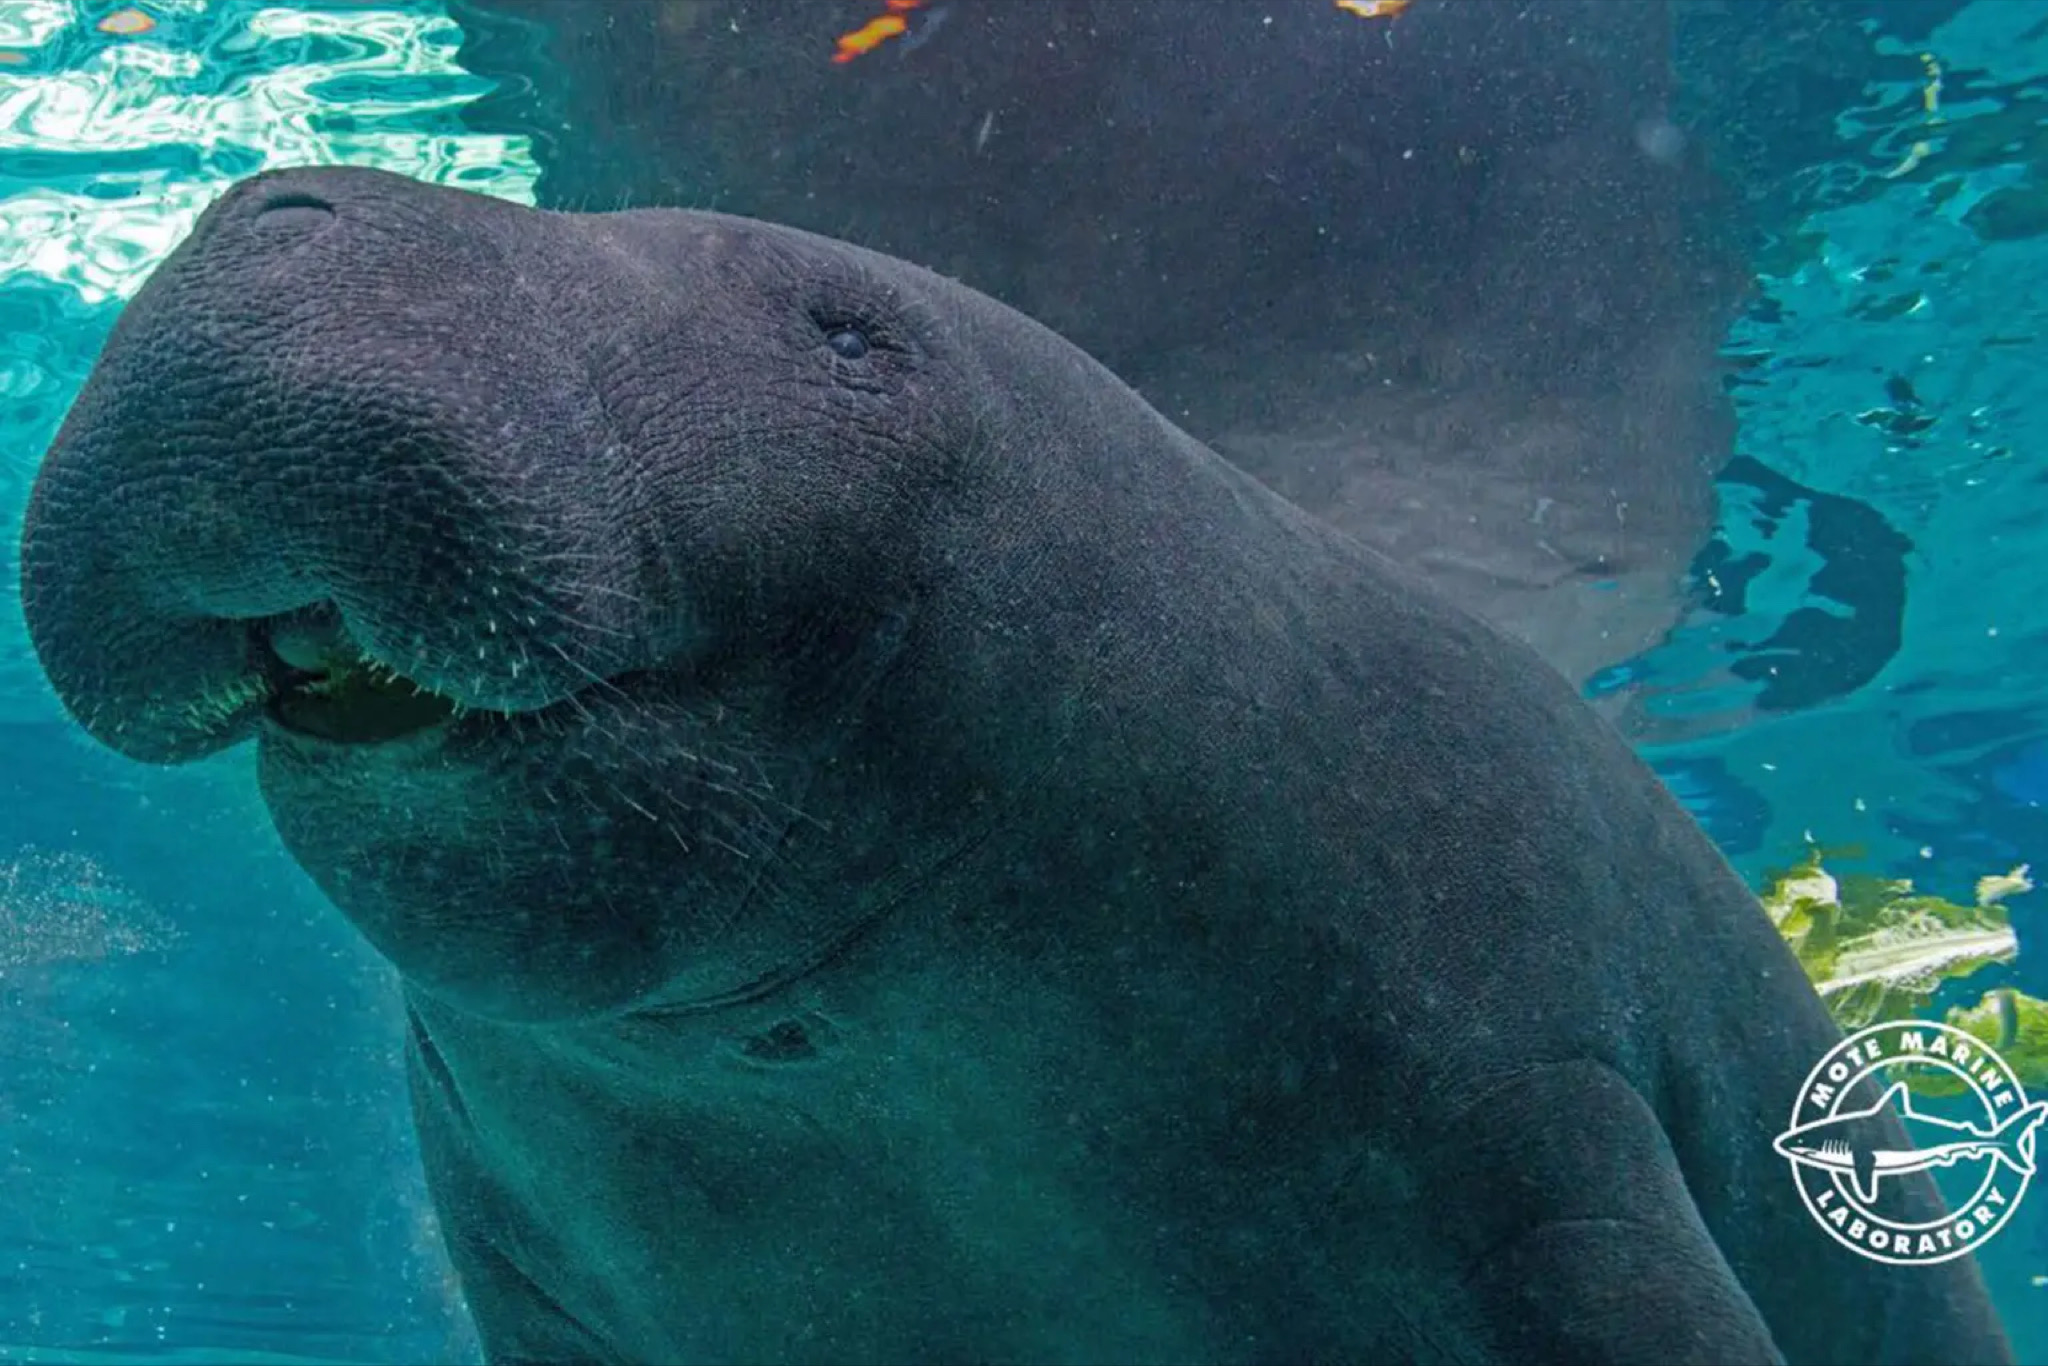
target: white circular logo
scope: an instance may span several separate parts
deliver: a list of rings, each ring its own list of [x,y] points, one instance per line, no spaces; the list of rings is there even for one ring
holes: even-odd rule
[[[1830,1050],[1810,1072],[1794,1103],[1790,1126],[1774,1140],[1775,1150],[1787,1159],[1807,1209],[1822,1227],[1849,1249],[1877,1261],[1899,1265],[1934,1264],[1972,1253],[2009,1222],[2035,1175],[2036,1130],[2048,1116],[2048,1103],[2030,1103],[2014,1071],[1991,1047],[1959,1028],[1931,1021],[1898,1020],[1865,1027]],[[1916,1218],[1893,1178],[1950,1166],[1977,1173],[1973,1192],[1942,1219]],[[1935,1081],[1958,1096],[1953,1105],[1915,1098],[1911,1081]]]

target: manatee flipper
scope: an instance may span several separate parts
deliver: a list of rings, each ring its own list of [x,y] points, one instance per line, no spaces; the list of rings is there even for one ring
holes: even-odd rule
[[[1692,1362],[1731,1366],[1785,1361],[1759,1312],[1727,1263],[1695,1205],[1657,1115],[1619,1074],[1601,1063],[1575,1062],[1533,1068],[1486,1092],[1468,1108],[1449,1138],[1439,1181],[1447,1198],[1445,1213],[1467,1245],[1466,1286],[1474,1309],[1490,1335],[1496,1360],[1601,1363]]]

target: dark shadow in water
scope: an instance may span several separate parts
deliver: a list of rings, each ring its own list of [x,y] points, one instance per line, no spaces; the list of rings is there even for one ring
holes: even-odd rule
[[[1796,710],[1849,694],[1874,678],[1897,653],[1901,645],[1906,591],[1906,557],[1913,543],[1867,503],[1803,486],[1748,456],[1738,456],[1721,472],[1720,481],[1754,489],[1758,534],[1769,538],[1795,503],[1805,504],[1806,528],[1804,547],[1823,562],[1808,580],[1808,595],[1825,600],[1827,606],[1801,605],[1785,613],[1774,633],[1743,648],[1727,669],[1735,677],[1761,684],[1753,702],[1760,712]],[[1726,540],[1717,537],[1702,553],[1695,572],[1703,577],[1711,570],[1721,588],[1703,603],[1704,610],[1732,618],[1748,611],[1747,585],[1764,566],[1764,556],[1733,556]]]
[[[1654,746],[1694,743],[1738,729],[1769,713],[1803,710],[1848,697],[1869,683],[1896,658],[1902,645],[1910,540],[1867,502],[1803,486],[1750,456],[1738,456],[1725,466],[1719,478],[1723,515],[1691,566],[1692,601],[1686,621],[1648,651],[1593,676],[1584,689],[1590,698],[1612,704],[1615,721],[1638,743]],[[1787,563],[1819,562],[1804,576],[1788,576]]]

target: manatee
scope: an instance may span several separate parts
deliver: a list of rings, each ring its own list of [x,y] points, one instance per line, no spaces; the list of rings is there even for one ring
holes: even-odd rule
[[[2011,1354],[1972,1261],[1894,1268],[1848,1253],[1808,1216],[1773,1138],[1837,1030],[1751,893],[1628,745],[1531,651],[1220,458],[1053,331],[939,274],[802,231],[699,211],[554,214],[358,168],[259,175],[217,201],[126,309],[37,475],[23,537],[24,607],[40,664],[82,728],[134,760],[174,764],[249,742],[284,846],[403,979],[416,1124],[440,1228],[492,1362],[2004,1361]],[[1940,1195],[1923,1174],[1898,1178],[1903,1209],[1936,1218]]]

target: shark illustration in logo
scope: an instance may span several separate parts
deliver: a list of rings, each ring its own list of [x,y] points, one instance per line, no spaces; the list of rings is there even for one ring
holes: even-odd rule
[[[1866,1203],[1875,1199],[1879,1181],[1886,1176],[1921,1171],[1963,1160],[1992,1158],[2025,1177],[2035,1172],[2035,1130],[2048,1115],[2048,1101],[2029,1104],[2008,1120],[1988,1131],[1970,1125],[1921,1115],[1913,1110],[1906,1084],[1899,1081],[1870,1107],[1791,1128],[1774,1139],[1775,1151],[1794,1162],[1827,1171],[1850,1174],[1857,1196]],[[1893,1106],[1908,1122],[1945,1135],[1941,1142],[1905,1149],[1876,1146],[1884,1129],[1876,1122]]]

